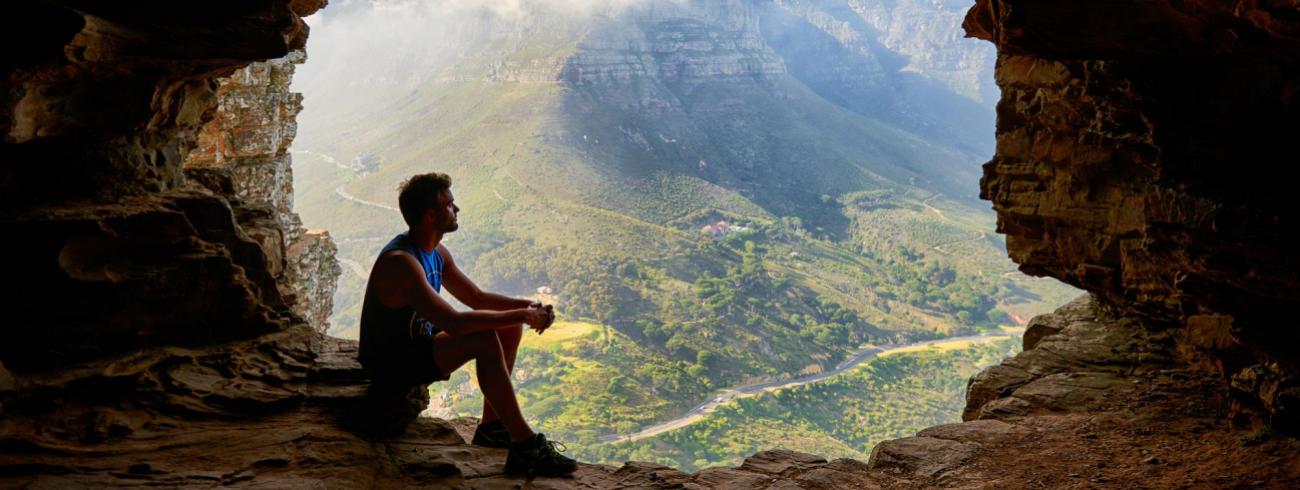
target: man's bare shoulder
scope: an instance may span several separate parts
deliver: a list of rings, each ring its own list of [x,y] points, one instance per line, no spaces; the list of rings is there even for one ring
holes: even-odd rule
[[[370,276],[372,281],[379,279],[385,282],[394,278],[402,276],[409,272],[414,272],[422,269],[415,257],[408,252],[401,250],[391,250],[381,254],[376,261]]]
[[[452,261],[452,257],[449,251],[444,244],[440,243],[436,246],[436,251],[442,256],[443,260],[450,262]]]
[[[394,250],[380,254],[369,276],[367,288],[377,295],[382,303],[387,307],[394,308],[402,306],[406,304],[404,297],[407,290],[418,281],[424,281],[422,269],[415,257],[407,252],[399,250]]]

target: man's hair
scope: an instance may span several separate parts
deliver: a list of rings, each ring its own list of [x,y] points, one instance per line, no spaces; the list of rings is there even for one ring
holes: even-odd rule
[[[404,219],[408,225],[413,228],[421,223],[425,210],[439,207],[438,196],[451,187],[451,179],[446,173],[433,173],[419,174],[411,177],[401,184],[399,195],[399,207]]]

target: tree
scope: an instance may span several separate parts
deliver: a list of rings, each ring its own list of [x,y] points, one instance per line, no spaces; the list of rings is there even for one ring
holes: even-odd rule
[[[713,352],[706,349],[699,349],[696,354],[696,364],[703,366],[707,366],[714,360],[715,356]]]

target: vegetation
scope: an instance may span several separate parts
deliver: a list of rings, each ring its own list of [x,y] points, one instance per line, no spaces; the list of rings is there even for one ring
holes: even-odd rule
[[[575,445],[578,456],[587,461],[617,464],[629,460],[657,462],[690,471],[709,466],[739,464],[743,458],[763,449],[783,448],[814,453],[830,458],[847,457],[865,460],[874,445],[880,441],[913,435],[919,429],[939,424],[959,422],[967,379],[980,368],[1015,353],[1017,338],[946,350],[924,350],[873,359],[850,371],[818,383],[795,387],[736,401],[684,428],[647,439],[602,445],[588,442]]]
[[[331,334],[355,337],[366,272],[380,246],[405,227],[395,211],[343,198],[336,189],[362,200],[394,207],[397,184],[412,174],[436,170],[452,174],[463,228],[446,240],[458,263],[483,287],[513,295],[538,295],[555,304],[567,327],[529,338],[515,374],[525,412],[546,431],[562,439],[589,441],[603,434],[626,433],[681,413],[723,387],[831,369],[866,343],[894,343],[990,330],[1063,303],[1072,290],[1015,273],[1000,243],[990,237],[994,219],[984,206],[964,197],[949,175],[971,175],[980,158],[822,99],[793,78],[680,82],[649,78],[608,84],[500,83],[460,76],[428,78],[417,84],[376,82],[344,104],[338,92],[308,93],[296,148],[295,184],[298,211],[309,227],[329,229],[348,263],[336,297]],[[564,57],[575,49],[574,31],[560,29],[515,49],[496,45],[458,57],[463,66],[489,66],[502,56],[517,64],[543,56]],[[476,415],[481,403],[469,374],[434,386],[435,414]],[[807,444],[862,452],[868,436],[808,428]],[[682,450],[675,464],[722,461],[735,455]],[[337,165],[362,155],[380,162],[371,172],[356,172]],[[752,426],[778,435],[775,418]]]

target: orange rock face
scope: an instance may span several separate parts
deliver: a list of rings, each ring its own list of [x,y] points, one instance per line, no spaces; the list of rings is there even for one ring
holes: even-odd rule
[[[182,164],[188,177],[229,200],[237,210],[236,216],[242,229],[261,246],[266,254],[267,268],[276,279],[279,291],[294,312],[305,319],[316,330],[323,333],[327,329],[337,277],[342,272],[335,255],[337,249],[326,231],[305,231],[297,214],[293,211],[292,158],[288,150],[296,134],[296,116],[301,110],[302,95],[289,90],[295,66],[305,60],[304,51],[296,50],[281,58],[251,64],[217,81],[215,114],[199,133],[197,144]]]
[[[1231,378],[1244,409],[1254,409],[1288,431],[1300,427],[1300,330],[1286,320],[1300,303],[1300,254],[1295,253],[1300,207],[1293,203],[1294,185],[1278,173],[1292,161],[1293,136],[1300,133],[1300,26],[1295,5],[1276,2],[1045,2],[983,0],[970,11],[964,24],[969,35],[994,42],[1000,51],[996,74],[1004,95],[998,106],[997,154],[985,167],[980,196],[993,202],[1011,256],[1026,273],[1052,276],[1095,293],[1102,301],[1157,324],[1183,329],[1183,350],[1191,360]]]

